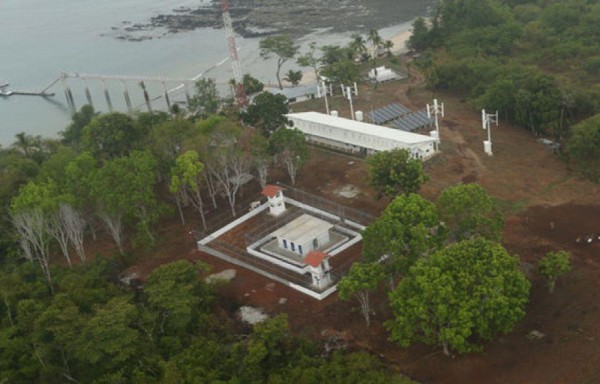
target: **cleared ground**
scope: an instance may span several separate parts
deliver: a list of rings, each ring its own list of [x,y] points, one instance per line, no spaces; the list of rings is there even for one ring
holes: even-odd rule
[[[502,336],[486,345],[483,353],[447,358],[436,348],[419,345],[404,350],[389,342],[381,323],[389,317],[385,292],[379,292],[375,299],[375,324],[368,330],[358,312],[352,310],[354,303],[340,302],[336,294],[320,302],[240,268],[231,284],[222,289],[222,301],[232,312],[240,305],[260,306],[270,314],[287,313],[293,332],[320,339],[340,337],[352,348],[372,351],[401,372],[426,383],[600,383],[600,312],[597,292],[600,288],[600,241],[576,243],[577,238],[600,233],[600,188],[578,177],[544,145],[538,143],[530,133],[500,121],[500,126],[492,128],[493,158],[484,154],[482,141],[488,136],[479,123],[480,112],[450,95],[438,93],[436,97],[446,103],[446,118],[441,121],[442,153],[426,164],[431,180],[421,189],[424,196],[434,200],[443,188],[462,182],[478,182],[496,198],[506,214],[506,225],[503,242],[510,252],[519,255],[533,283],[531,298],[526,317],[511,334]],[[388,202],[375,200],[375,193],[367,185],[367,174],[362,160],[321,150],[315,149],[311,160],[299,175],[297,186],[304,190],[374,214],[381,211]],[[160,264],[182,258],[206,261],[216,272],[233,267],[195,250],[193,237],[176,220],[165,224],[162,243],[159,249],[138,262],[132,269],[143,275]],[[422,109],[433,95],[418,85],[419,80],[413,77],[409,82],[383,84],[376,90],[364,85],[355,103],[355,110],[369,110],[396,101],[415,109]],[[550,295],[535,270],[535,262],[549,250],[569,249],[573,256],[573,270],[558,282],[555,293]],[[331,101],[342,117],[348,115],[347,103],[340,98]],[[321,101],[311,101],[309,105],[293,107],[297,111],[309,109],[325,110]],[[275,170],[270,180],[289,182],[284,170]],[[529,340],[526,335],[534,329],[546,335],[538,340]],[[244,197],[258,196],[258,185],[244,190]],[[340,190],[359,192],[354,198],[342,197]],[[352,252],[360,253],[360,247],[352,247]],[[281,297],[288,300],[280,304]]]

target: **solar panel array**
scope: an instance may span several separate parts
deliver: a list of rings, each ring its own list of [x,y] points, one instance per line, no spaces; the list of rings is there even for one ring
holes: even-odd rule
[[[404,116],[391,122],[391,124],[393,127],[404,131],[411,132],[423,127],[432,125],[434,121],[433,118],[428,117],[426,110],[422,110],[415,112]]]
[[[371,122],[375,124],[380,125],[387,123],[396,119],[411,112],[408,108],[398,103],[394,103],[375,110],[367,114]]]

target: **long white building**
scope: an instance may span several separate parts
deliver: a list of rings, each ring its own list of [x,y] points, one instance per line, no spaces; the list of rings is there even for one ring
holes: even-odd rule
[[[290,113],[286,115],[291,123],[291,128],[297,128],[305,134],[308,141],[349,152],[369,155],[377,152],[400,148],[408,150],[414,158],[427,159],[434,154],[434,148],[435,138],[428,136],[366,123],[315,112]]]

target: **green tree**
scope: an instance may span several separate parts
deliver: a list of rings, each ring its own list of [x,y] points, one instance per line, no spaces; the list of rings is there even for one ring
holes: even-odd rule
[[[331,64],[324,67],[321,72],[323,76],[327,77],[327,81],[332,83],[347,84],[351,84],[360,81],[361,78],[360,69],[353,61],[349,59],[345,59]]]
[[[98,377],[103,374],[112,373],[125,370],[129,363],[132,363],[135,356],[140,353],[141,339],[138,332],[133,326],[137,316],[137,309],[127,296],[114,297],[106,304],[97,307],[92,316],[80,329],[77,339],[73,341],[74,345],[74,356],[82,366],[81,373],[90,378]]]
[[[190,101],[189,108],[196,116],[213,114],[217,112],[220,105],[220,99],[215,80],[210,78],[200,78],[195,84],[195,93]]]
[[[416,193],[427,179],[427,177],[422,168],[421,160],[412,158],[409,151],[404,149],[395,149],[393,150],[379,152],[368,157],[366,161],[370,179],[370,185],[378,191],[378,197],[380,198],[384,196],[392,198],[400,194]]]
[[[382,47],[387,50],[386,51],[387,56],[392,56],[392,51],[391,51],[394,46],[394,42],[390,40],[386,40],[382,43]]]
[[[406,44],[408,48],[418,52],[421,52],[428,48],[430,43],[429,31],[425,21],[423,17],[419,17],[412,23],[412,32]]]
[[[62,142],[67,145],[72,146],[76,148],[80,146],[83,138],[83,131],[86,126],[91,122],[94,117],[98,115],[94,110],[93,105],[87,105],[82,106],[79,112],[76,112],[72,117],[72,121],[70,125],[62,132],[59,134],[63,137]]]
[[[569,252],[564,251],[560,251],[556,252],[548,252],[545,257],[539,260],[538,267],[540,274],[547,280],[549,292],[553,294],[557,278],[567,273],[571,268]]]
[[[104,221],[121,253],[123,244],[123,219],[133,220],[137,228],[137,239],[143,244],[153,244],[154,238],[151,232],[151,226],[158,220],[162,207],[157,199],[154,187],[156,183],[156,161],[149,152],[134,151],[128,156],[114,159],[108,162],[97,171],[92,181],[91,193],[97,204],[102,220]]]
[[[568,142],[566,151],[571,163],[578,172],[596,183],[600,183],[600,113],[594,116],[581,122],[573,127],[572,135]]]
[[[445,240],[445,233],[440,226],[440,220],[435,205],[416,194],[409,194],[396,197],[388,206],[381,215],[363,231],[363,245],[362,256],[368,262],[382,262],[391,284],[392,288],[398,277],[405,275],[413,264],[420,258],[426,257],[440,248]]]
[[[270,141],[271,147],[277,158],[282,162],[283,162],[290,176],[292,184],[295,184],[297,172],[308,159],[310,154],[305,139],[304,135],[300,130],[296,129],[281,128],[274,132]]]
[[[92,153],[97,159],[108,159],[127,155],[130,152],[140,144],[143,138],[143,134],[138,129],[133,119],[126,114],[114,112],[97,116],[83,129],[83,144],[84,148]]]
[[[304,67],[308,67],[312,68],[315,74],[315,78],[319,80],[319,73],[320,59],[316,55],[317,47],[315,42],[311,42],[309,45],[309,51],[299,56],[296,61],[299,66]]]
[[[171,169],[171,181],[169,187],[170,192],[175,195],[175,197],[181,220],[183,225],[185,225],[185,219],[183,214],[182,205],[186,205],[190,202],[200,213],[204,228],[206,228],[206,222],[204,212],[204,206],[200,191],[200,179],[205,169],[204,164],[200,162],[198,152],[193,151],[187,151],[176,159],[175,165]]]
[[[479,341],[492,339],[495,334],[509,332],[524,315],[530,287],[530,283],[519,269],[519,260],[509,254],[501,245],[482,239],[461,241],[438,252],[427,259],[419,260],[389,296],[394,318],[386,324],[392,339],[405,347],[415,341],[442,346],[444,353],[449,356],[451,348],[461,353],[477,350]]]
[[[244,74],[243,79],[243,83],[245,92],[249,95],[258,93],[263,91],[264,87],[264,84],[260,81],[249,74]]]
[[[440,194],[437,203],[440,214],[440,218],[449,232],[450,238],[454,241],[458,241],[480,237],[499,242],[502,238],[502,234],[504,222],[501,214],[495,206],[494,201],[487,193],[485,189],[477,184],[462,184],[447,188]]]
[[[183,334],[198,316],[202,312],[207,310],[212,298],[208,285],[199,279],[199,272],[208,268],[202,264],[194,265],[187,261],[181,260],[158,267],[150,274],[144,287],[149,307],[157,317],[157,323],[161,335],[168,334]]]
[[[349,44],[348,48],[354,52],[354,56],[355,60],[363,61],[363,58],[367,55],[368,50],[366,44],[366,42],[363,36],[359,34],[352,35],[352,40]]]
[[[299,46],[295,45],[291,37],[287,35],[272,35],[274,36],[269,36],[261,40],[259,44],[260,51],[260,55],[263,59],[267,59],[274,55],[277,59],[277,67],[276,76],[279,88],[283,89],[280,76],[281,67],[288,61],[294,58],[298,52]]]
[[[290,83],[294,86],[298,85],[302,79],[303,75],[301,71],[300,70],[296,71],[292,70],[289,70],[286,74],[284,78],[284,80]]]
[[[349,272],[339,282],[337,287],[341,300],[348,300],[355,296],[360,305],[360,310],[368,327],[370,327],[371,319],[371,315],[370,294],[376,290],[384,275],[380,264],[376,262],[374,263],[360,263],[356,262],[352,266]]]
[[[286,125],[288,121],[285,115],[290,112],[284,95],[277,95],[267,92],[263,92],[255,97],[252,104],[248,108],[246,112],[242,113],[242,119],[245,124],[258,128],[265,137],[269,137],[274,131]]]

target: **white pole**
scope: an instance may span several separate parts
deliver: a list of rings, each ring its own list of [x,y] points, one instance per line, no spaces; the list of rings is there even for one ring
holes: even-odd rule
[[[324,81],[322,84],[323,84],[324,95],[326,111],[327,115],[329,115],[330,114],[328,102],[327,90],[327,86]]]
[[[346,97],[346,89],[344,85],[342,84],[340,85],[341,87],[343,97]]]
[[[347,96],[350,104],[350,108],[352,119],[355,120],[354,112],[353,108],[352,99],[352,93],[350,87],[348,87],[347,90]]]
[[[354,82],[354,92],[355,96],[358,96],[358,91],[357,84],[358,83]]]

